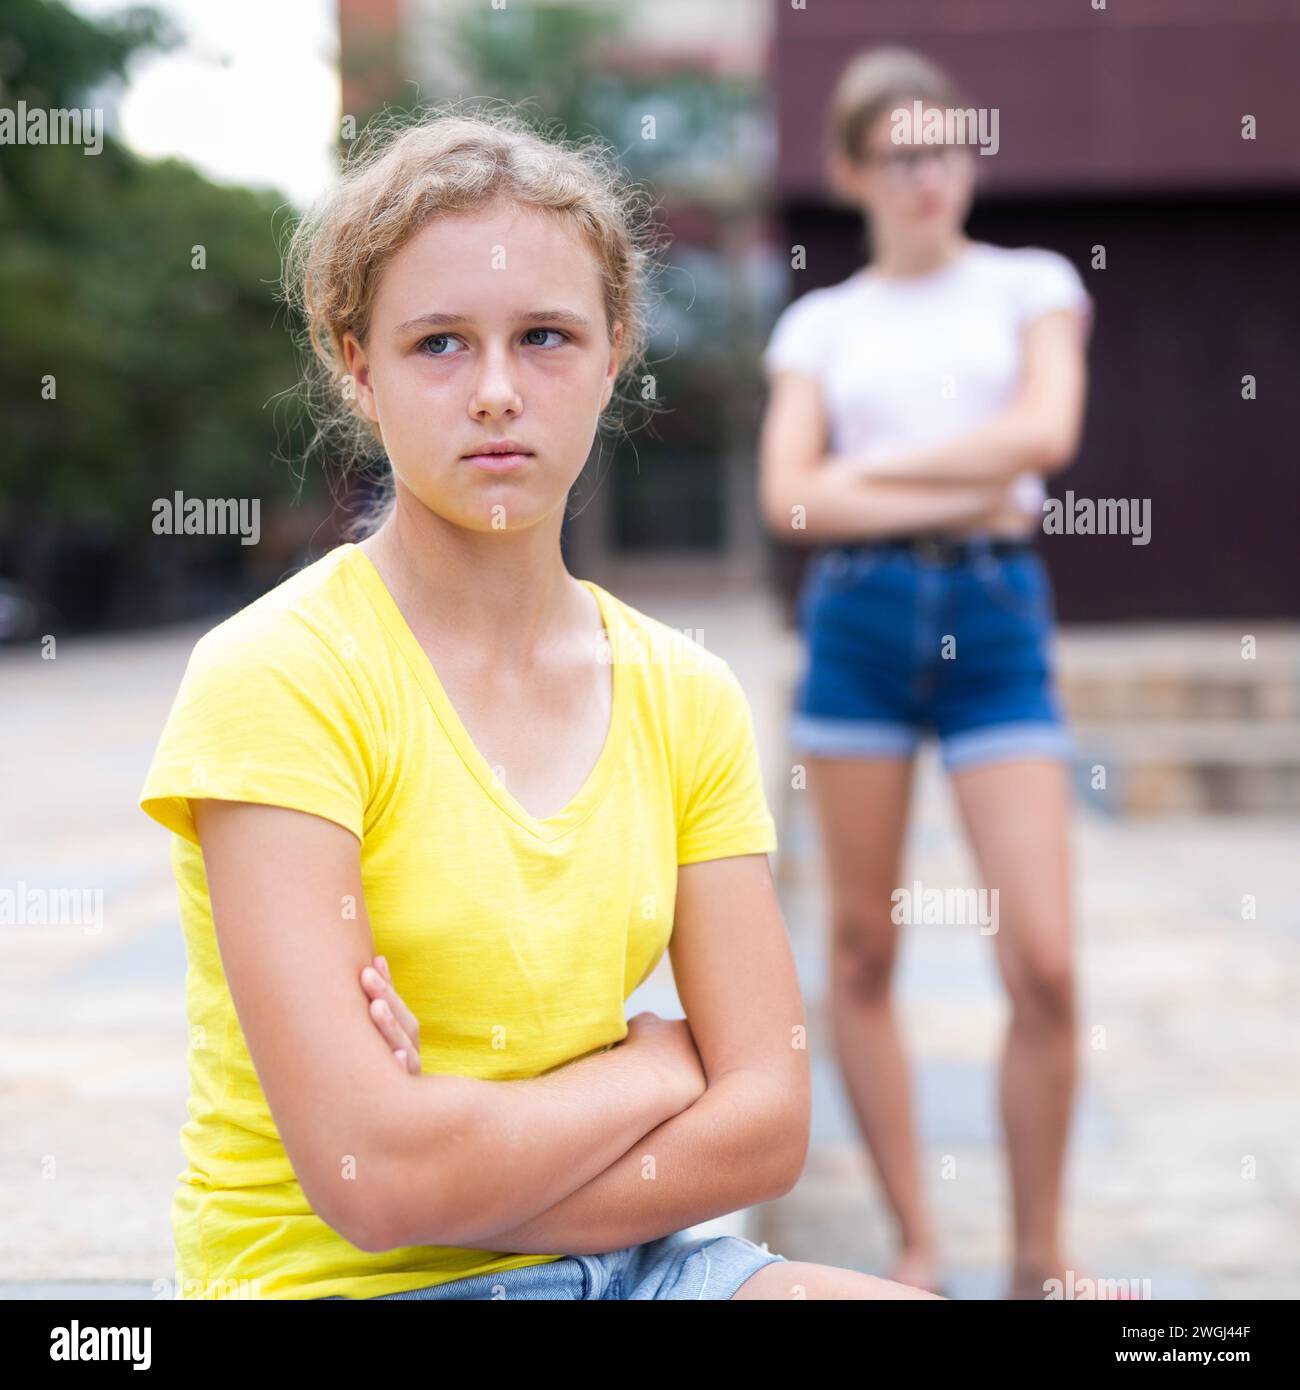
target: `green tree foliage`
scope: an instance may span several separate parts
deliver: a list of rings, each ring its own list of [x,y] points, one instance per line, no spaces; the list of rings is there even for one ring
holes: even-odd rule
[[[180,489],[191,495],[261,497],[264,505],[293,495],[299,485],[285,459],[297,434],[297,361],[274,291],[279,269],[278,240],[296,214],[276,195],[214,184],[180,161],[142,162],[107,134],[98,156],[75,145],[0,144],[0,408],[6,425],[0,459],[0,536],[30,583],[33,558],[60,530],[94,528],[125,555],[151,537],[151,500]],[[131,10],[110,21],[91,22],[52,0],[6,0],[0,27],[0,104],[16,110],[91,107],[107,82],[124,77],[131,55],[178,41],[155,11]],[[193,267],[200,246],[207,268]]]

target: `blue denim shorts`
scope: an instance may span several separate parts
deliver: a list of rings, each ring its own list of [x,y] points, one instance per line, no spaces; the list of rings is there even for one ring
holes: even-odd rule
[[[1055,686],[1051,645],[1055,627],[1055,600],[1041,555],[1028,546],[1004,554],[994,551],[987,538],[975,538],[968,554],[946,559],[875,543],[835,546],[819,554],[810,565],[797,603],[807,663],[799,680],[789,730],[792,747],[813,756],[870,758],[910,756],[929,732],[938,738],[944,764],[952,772],[1014,756],[1073,758],[1075,750]]]
[[[785,1258],[739,1236],[694,1237],[680,1231],[669,1236],[603,1254],[577,1254],[552,1261],[388,1295],[365,1301],[442,1299],[461,1300],[728,1300],[756,1270]]]

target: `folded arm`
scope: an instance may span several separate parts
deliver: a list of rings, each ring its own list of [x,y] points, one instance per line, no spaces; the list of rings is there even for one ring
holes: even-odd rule
[[[859,478],[876,480],[901,479],[965,482],[1005,482],[1026,471],[1050,474],[1066,466],[1077,451],[1082,427],[1086,390],[1085,317],[1075,310],[1062,308],[1037,317],[1022,330],[1022,377],[1015,396],[1007,406],[976,427],[942,443],[898,451],[865,450],[862,454],[835,460]]]
[[[1071,309],[1042,314],[1023,329],[1024,368],[1020,387],[1011,404],[982,425],[942,444],[894,455],[879,450],[850,455],[828,454],[828,423],[819,380],[791,369],[776,372],[760,438],[760,496],[764,518],[777,538],[796,544],[872,538],[918,530],[964,530],[1014,517],[1019,509],[1014,496],[1014,479],[1027,471],[1050,474],[1064,467],[1077,451],[1086,391],[1084,319]]]
[[[883,536],[918,530],[941,530],[969,525],[991,516],[1007,502],[1008,484],[981,480],[970,482],[867,478],[848,467],[831,466],[844,460],[826,456],[827,422],[819,381],[801,372],[778,371],[761,430],[759,495],[764,518],[775,537],[792,544],[815,544]]]
[[[766,855],[748,855],[681,866],[670,954],[676,983],[707,1077],[707,1090],[694,1104],[645,1135],[604,1172],[534,1218],[496,1233],[484,1243],[492,1249],[532,1253],[596,1253],[638,1244],[781,1195],[795,1183],[806,1159],[810,1120],[810,1088],[805,1019],[795,968]]]

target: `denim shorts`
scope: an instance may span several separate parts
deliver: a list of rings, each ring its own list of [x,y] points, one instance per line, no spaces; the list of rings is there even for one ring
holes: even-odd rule
[[[938,738],[944,765],[952,772],[1011,757],[1073,758],[1075,750],[1055,685],[1052,652],[1056,603],[1041,555],[1027,545],[1008,552],[995,552],[987,538],[974,538],[967,555],[931,558],[904,547],[871,543],[830,547],[811,562],[798,600],[799,622],[805,640],[806,664],[798,684],[789,730],[792,747],[813,756],[871,758],[910,756],[928,732]]]
[[[603,1254],[580,1254],[514,1269],[441,1283],[430,1287],[384,1295],[366,1301],[444,1299],[457,1300],[728,1300],[755,1271],[785,1258],[739,1236],[692,1237],[683,1231],[658,1239]]]

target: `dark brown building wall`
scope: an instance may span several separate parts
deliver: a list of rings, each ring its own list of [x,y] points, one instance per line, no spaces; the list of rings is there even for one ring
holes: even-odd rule
[[[789,198],[820,196],[823,100],[841,69],[858,49],[888,43],[919,48],[951,71],[970,105],[999,109],[999,152],[980,161],[987,188],[994,193],[1143,192],[1300,187],[1300,140],[1296,139],[1295,84],[1300,62],[1300,4],[1293,0],[1109,0],[1106,11],[1093,11],[1088,0],[812,0],[805,11],[776,0],[773,70],[781,126],[779,184]],[[1241,120],[1247,113],[1257,120],[1257,139],[1241,139]]]

